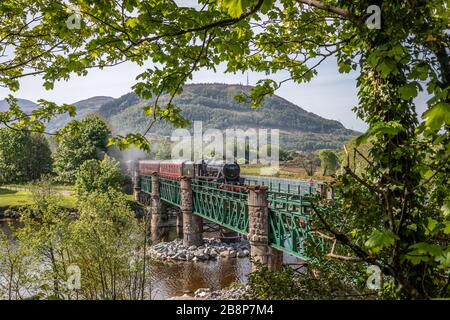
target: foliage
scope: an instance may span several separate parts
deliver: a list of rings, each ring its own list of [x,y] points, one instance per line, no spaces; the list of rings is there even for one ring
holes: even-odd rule
[[[147,289],[146,239],[145,226],[135,219],[133,211],[128,207],[125,194],[109,188],[106,192],[95,191],[84,197],[79,204],[77,217],[73,217],[70,212],[62,208],[57,197],[52,189],[52,180],[44,179],[33,191],[34,205],[21,211],[21,227],[14,230],[15,240],[7,239],[1,233],[0,278],[0,295],[14,299],[142,299],[150,298]],[[70,287],[70,267],[80,268],[81,287],[77,288]]]
[[[328,258],[324,258],[306,262],[301,266],[285,266],[279,271],[269,271],[267,267],[257,263],[257,268],[249,276],[246,294],[245,298],[250,299],[309,299],[363,299],[367,298],[374,299],[380,298],[379,293],[368,289],[366,285],[365,267],[351,262],[341,261],[334,261]],[[295,272],[293,268],[298,269]]]
[[[289,299],[295,299],[299,298],[298,294],[301,291],[298,280],[294,275],[293,269],[288,266],[284,266],[282,270],[278,272],[272,272],[264,265],[256,263],[257,267],[257,271],[250,273],[248,280],[248,287],[246,295],[246,298],[253,299],[259,299],[263,300],[272,299],[276,300]]]
[[[0,82],[14,91],[18,86],[18,78],[30,73],[43,75],[45,88],[52,88],[55,80],[68,78],[73,74],[85,75],[89,69],[98,66],[103,67],[129,61],[142,65],[149,60],[155,63],[140,75],[134,87],[135,93],[145,101],[155,97],[153,106],[142,106],[149,117],[148,129],[158,120],[172,121],[176,126],[184,124],[180,110],[172,98],[182,91],[183,84],[192,78],[192,73],[203,68],[213,70],[222,62],[229,73],[244,71],[266,72],[267,77],[259,80],[255,87],[237,97],[240,102],[247,102],[253,108],[260,106],[266,96],[271,96],[285,81],[308,82],[317,74],[317,67],[326,59],[337,58],[339,73],[357,72],[358,104],[354,110],[358,117],[368,123],[370,135],[365,135],[359,142],[368,139],[372,144],[367,172],[362,179],[347,166],[334,185],[338,198],[325,203],[325,211],[315,208],[316,226],[323,232],[336,239],[358,262],[377,265],[393,285],[386,292],[400,298],[420,299],[449,296],[448,251],[450,168],[450,74],[448,14],[448,3],[444,0],[402,2],[385,0],[279,1],[198,1],[196,7],[183,7],[172,1],[126,1],[123,5],[80,0],[67,2],[77,4],[82,16],[81,28],[75,32],[63,25],[70,14],[61,3],[1,1],[0,6],[0,27],[4,52],[14,52],[11,59],[0,64]],[[427,109],[419,122],[414,99],[423,89],[428,91]],[[378,5],[383,21],[378,29],[368,23],[371,17],[367,10],[372,5]],[[130,134],[128,142],[142,145],[142,135]],[[281,71],[288,77],[277,83],[270,76]],[[163,105],[158,99],[165,93],[170,96]],[[29,24],[30,12],[36,20]],[[118,140],[125,146],[127,137]]]
[[[363,173],[367,171],[367,167],[368,167],[371,160],[370,151],[371,147],[371,143],[368,141],[364,143],[357,144],[357,137],[352,137],[345,145],[345,146],[339,155],[340,161],[343,165],[349,167],[353,172],[359,176],[362,176]]]
[[[68,130],[63,132],[59,140],[59,143],[54,153],[54,170],[57,175],[57,181],[66,182],[74,183],[78,169],[86,160],[95,159],[102,159],[107,149],[107,141],[110,131],[105,121],[95,114],[82,119],[79,123],[79,130],[73,131],[69,124]]]
[[[279,160],[282,161],[288,161],[293,159],[296,153],[290,150],[285,149],[281,147],[279,149]]]
[[[118,191],[122,190],[124,178],[122,174],[119,162],[111,158],[107,154],[102,161],[94,159],[88,160],[81,165],[77,174],[77,177],[75,185],[75,191],[79,200],[92,192],[96,191],[104,193],[111,189]]]
[[[43,174],[50,173],[52,164],[51,153],[47,139],[41,134],[5,128],[0,128],[0,182],[4,183],[19,182],[24,182],[37,179]]]
[[[82,286],[78,293],[86,299],[142,299],[150,297],[146,291],[146,276],[145,252],[145,231],[136,219],[133,212],[128,206],[125,196],[121,193],[110,188],[106,193],[95,191],[87,196],[79,207],[79,218],[71,225],[73,262],[80,267],[82,274]]]
[[[340,164],[339,159],[335,152],[331,150],[324,149],[319,151],[319,156],[321,163],[321,167],[323,171],[323,176],[330,175],[334,175],[339,167]]]
[[[320,159],[315,152],[311,152],[307,153],[304,153],[299,155],[296,160],[300,163],[300,166],[304,169],[308,176],[313,176],[315,173],[318,166],[320,166]]]
[[[16,234],[19,247],[23,250],[27,250],[28,257],[33,257],[33,263],[28,266],[30,272],[34,273],[39,269],[39,274],[28,285],[33,287],[26,295],[38,298],[44,298],[51,299],[60,298],[64,296],[70,298],[71,296],[65,285],[65,281],[68,276],[66,272],[66,265],[69,261],[67,242],[69,238],[68,228],[69,226],[69,216],[67,211],[62,206],[58,197],[52,189],[52,181],[49,176],[40,181],[37,188],[32,191],[34,203],[30,206],[20,212],[22,227],[17,229]]]
[[[33,257],[28,254],[25,248],[21,247],[17,249],[13,240],[6,234],[0,231],[0,298],[10,300],[15,300],[22,299],[24,293],[29,289],[29,285],[34,279],[33,275],[27,267],[34,262]]]

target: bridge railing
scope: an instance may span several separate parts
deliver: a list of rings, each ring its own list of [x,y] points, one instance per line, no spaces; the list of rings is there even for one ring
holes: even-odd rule
[[[181,205],[181,197],[180,182],[178,179],[166,178],[160,176],[159,179],[159,186],[160,198],[165,201],[169,203],[178,207],[182,206]]]
[[[143,174],[139,176],[140,180],[140,187],[142,192],[151,193],[152,191],[152,176],[150,175],[143,175]]]
[[[321,191],[322,186],[324,182],[318,181],[299,180],[289,179],[274,178],[266,177],[262,177],[244,176],[246,185],[256,185],[267,186],[269,192],[281,192],[285,193],[302,195],[307,194],[313,194]]]
[[[238,191],[234,185],[226,185],[214,182],[208,182],[194,179],[191,184],[193,195],[193,212],[198,215],[217,223],[231,230],[244,234],[248,234],[248,217],[247,196],[247,192]]]
[[[324,252],[326,244],[324,239],[313,232],[310,221],[310,217],[308,213],[301,213],[285,211],[284,209],[275,209],[271,208],[269,211],[269,245],[277,249],[302,259],[307,260],[309,259],[307,252],[308,246],[313,246]]]

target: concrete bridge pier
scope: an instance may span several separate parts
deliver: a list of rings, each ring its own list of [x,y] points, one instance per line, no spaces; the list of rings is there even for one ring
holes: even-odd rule
[[[272,271],[276,271],[281,268],[283,259],[282,252],[269,247],[269,210],[267,196],[267,186],[249,186],[248,203],[249,229],[248,240],[249,238],[250,246],[251,258],[253,262],[258,262],[268,267]],[[252,271],[256,271],[256,264],[252,263]]]
[[[192,194],[191,179],[187,177],[183,177],[180,179],[181,199],[181,209],[183,228],[183,245],[188,246],[193,246],[191,245],[200,246],[203,244],[203,219],[198,216],[193,214],[193,201]]]
[[[151,182],[152,184],[152,190],[150,203],[151,209],[151,223],[150,221],[151,229],[151,238],[153,242],[160,241],[162,237],[164,232],[164,228],[166,227],[168,217],[167,216],[167,206],[160,198],[159,186],[158,175],[153,173]]]

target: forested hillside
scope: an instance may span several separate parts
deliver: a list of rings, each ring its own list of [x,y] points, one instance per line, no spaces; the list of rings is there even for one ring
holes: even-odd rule
[[[247,105],[241,104],[235,101],[234,96],[240,92],[246,93],[251,88],[246,86],[218,84],[192,84],[184,87],[183,93],[174,99],[174,103],[181,108],[185,117],[192,121],[203,121],[203,129],[212,128],[223,129],[234,128],[269,128],[280,129],[280,136],[282,147],[306,151],[327,148],[338,148],[357,132],[346,129],[340,122],[333,120],[328,120],[309,112],[278,96],[268,97],[260,109],[252,109]],[[153,102],[140,101],[134,94],[130,93],[105,104],[99,109],[99,113],[108,119],[114,130],[119,133],[125,133],[145,130],[149,120],[143,113],[142,106]],[[169,136],[173,126],[162,123],[158,123],[152,128],[151,132]],[[159,99],[161,104],[167,102],[168,97],[164,96]]]

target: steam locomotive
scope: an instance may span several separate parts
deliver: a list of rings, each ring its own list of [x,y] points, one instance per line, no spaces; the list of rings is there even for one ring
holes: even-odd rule
[[[150,174],[157,173],[161,176],[167,178],[179,178],[183,176],[188,177],[195,178],[199,180],[212,181],[225,185],[238,185],[242,186],[244,183],[244,179],[240,175],[240,167],[237,163],[224,160],[211,160],[207,161],[203,160],[192,162],[194,161],[174,160],[140,160],[138,161],[128,161],[127,165],[129,173],[138,172],[138,174]]]

